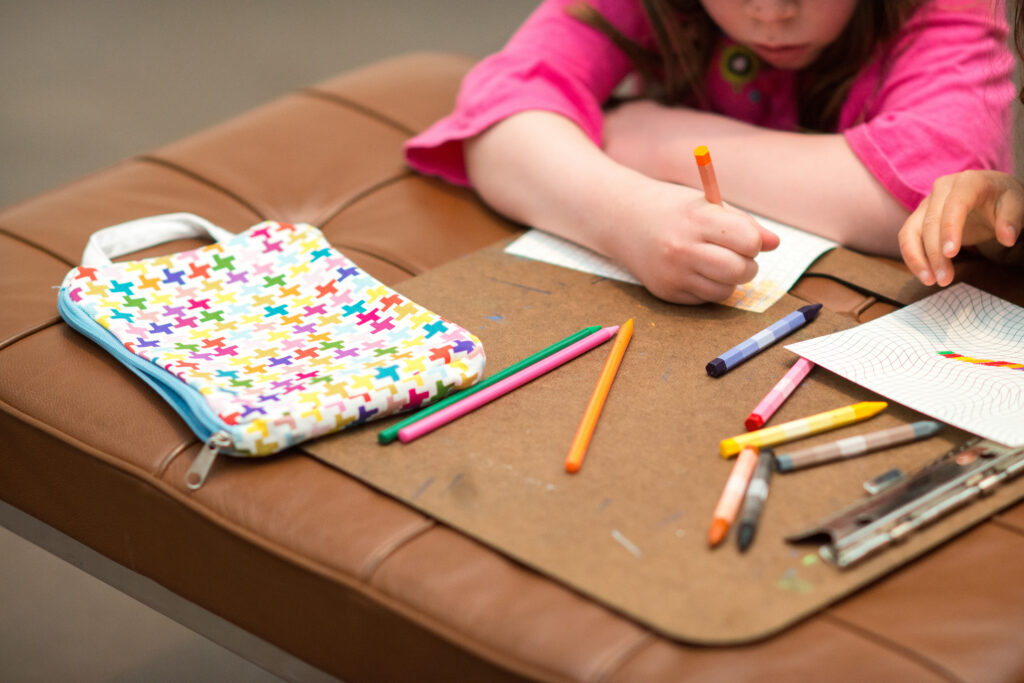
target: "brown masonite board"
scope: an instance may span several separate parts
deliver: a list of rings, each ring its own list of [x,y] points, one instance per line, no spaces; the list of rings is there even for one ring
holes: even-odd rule
[[[588,325],[616,325],[632,317],[636,328],[579,474],[566,474],[563,460],[611,345],[606,344],[461,419],[410,444],[378,445],[376,432],[396,420],[377,422],[306,444],[305,451],[531,567],[668,636],[696,644],[739,644],[771,635],[877,579],[1023,496],[1024,481],[1018,481],[850,570],[839,570],[818,560],[815,546],[793,546],[782,540],[863,495],[862,483],[895,466],[910,470],[927,463],[968,436],[950,428],[936,438],[881,453],[775,477],[756,540],[747,554],[738,553],[733,535],[712,551],[706,541],[711,515],[733,463],[718,456],[718,441],[739,433],[750,410],[797,359],[779,343],[719,379],[708,378],[703,367],[711,359],[805,302],[788,295],[762,315],[714,305],[690,307],[665,304],[638,287],[507,255],[498,244],[399,285],[401,292],[481,337],[486,350],[488,375]],[[879,396],[817,367],[771,420],[772,424]],[[892,404],[874,419],[805,441],[807,445],[912,421],[923,416]],[[854,324],[826,309],[817,320],[791,335],[789,341],[821,336]]]

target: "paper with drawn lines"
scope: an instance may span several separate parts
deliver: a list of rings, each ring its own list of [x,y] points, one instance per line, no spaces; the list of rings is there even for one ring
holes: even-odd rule
[[[1024,445],[1024,309],[966,284],[960,283],[873,321],[839,332],[786,346],[811,361],[903,405],[980,436],[1013,447]]]
[[[759,254],[755,259],[759,267],[758,274],[751,282],[738,286],[731,297],[720,303],[751,312],[763,312],[782,297],[815,259],[838,244],[831,240],[755,215],[756,220],[780,237],[780,245],[775,250]],[[508,253],[639,285],[639,280],[623,268],[589,249],[540,230],[532,229],[506,247]]]

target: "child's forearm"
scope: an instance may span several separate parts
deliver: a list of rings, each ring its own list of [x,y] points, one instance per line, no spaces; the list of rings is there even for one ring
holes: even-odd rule
[[[490,206],[511,219],[561,236],[616,259],[618,235],[612,217],[619,209],[623,196],[630,196],[629,188],[639,182],[640,174],[613,161],[570,120],[557,114],[541,111],[527,111],[505,119],[465,144],[465,156],[468,175],[475,189]]]
[[[758,135],[747,144],[741,141],[716,152],[716,167],[729,163],[730,172],[718,171],[722,186],[728,188],[730,182],[735,183],[738,196],[734,201],[750,210],[778,217],[794,225],[836,240],[846,246],[881,255],[898,256],[898,232],[909,213],[869,171],[851,150],[844,137],[838,134],[795,134],[759,129]]]
[[[708,203],[700,190],[650,178],[613,160],[568,119],[550,112],[530,111],[507,118],[465,144],[467,174],[485,202],[512,219],[557,234],[610,257],[638,277],[653,294],[669,301],[687,303],[722,300],[730,295],[736,285],[751,280],[757,272],[756,255],[777,245],[778,237],[762,228],[749,215],[731,207]]]
[[[831,238],[856,249],[893,256],[898,255],[897,233],[909,213],[870,173],[839,134],[801,134],[765,129],[718,115],[686,109],[663,107],[648,103],[634,103],[627,109],[610,115],[607,146],[612,157],[651,176],[699,187],[699,178],[692,160],[692,148],[703,143],[712,150],[721,191],[726,200],[749,210]]]

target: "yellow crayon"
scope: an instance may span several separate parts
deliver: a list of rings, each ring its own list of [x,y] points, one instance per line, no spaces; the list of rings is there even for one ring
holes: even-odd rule
[[[888,406],[886,402],[861,402],[851,405],[788,422],[775,426],[746,433],[720,441],[720,455],[727,458],[736,455],[743,447],[750,446],[763,447],[794,440],[864,420],[873,416]]]

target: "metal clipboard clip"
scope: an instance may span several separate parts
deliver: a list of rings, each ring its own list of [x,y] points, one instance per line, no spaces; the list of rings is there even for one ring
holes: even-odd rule
[[[865,484],[871,495],[824,519],[808,530],[786,538],[791,543],[823,542],[818,552],[824,560],[841,568],[845,568],[882,549],[903,539],[912,533],[1024,472],[1024,447],[1010,448],[985,439],[973,438],[912,474],[893,477],[891,472]]]

